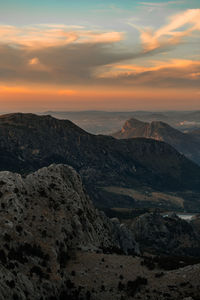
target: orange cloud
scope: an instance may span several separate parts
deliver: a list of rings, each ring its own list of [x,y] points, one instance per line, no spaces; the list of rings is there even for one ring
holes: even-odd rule
[[[61,46],[74,43],[112,43],[117,42],[123,39],[123,33],[119,32],[114,32],[90,31],[81,29],[81,27],[69,27],[62,25],[51,25],[51,26],[47,24],[46,26],[44,25],[29,27],[22,27],[6,26],[0,25],[1,44],[14,44],[25,47],[32,48],[36,48],[57,46]]]
[[[200,31],[200,9],[189,9],[183,12],[171,17],[168,24],[155,31],[149,28],[145,29],[140,29],[133,25],[135,27],[139,29],[141,33],[141,39],[145,52],[151,51],[155,49],[159,48],[163,46],[172,45],[180,43],[183,37],[189,36],[195,31]],[[183,26],[189,26],[189,28],[182,29]]]
[[[48,66],[41,63],[38,57],[35,57],[28,60],[28,66],[33,70],[37,71],[41,71],[46,72],[51,71],[51,68]]]
[[[187,70],[191,70],[191,72],[197,67],[200,67],[200,61],[196,61],[179,59],[172,59],[168,61],[153,61],[151,62],[155,65],[144,67],[146,66],[141,66],[134,64],[125,65],[119,64],[115,65],[111,65],[107,67],[109,70],[104,69],[98,76],[101,78],[108,78],[124,76],[136,75],[141,74],[147,72],[153,72],[163,70],[168,70],[173,69],[179,70],[187,68]],[[199,76],[199,72],[195,73],[186,73],[189,77],[194,76]],[[185,76],[184,72],[182,76]]]
[[[35,57],[31,59],[30,58],[29,63],[31,65],[38,65],[40,63],[38,58],[36,57]]]
[[[118,32],[110,32],[100,33],[98,34],[94,32],[88,31],[89,32],[85,32],[82,38],[78,41],[79,43],[83,42],[88,43],[92,42],[93,43],[112,43],[117,42],[123,39],[123,34]]]
[[[194,79],[199,79],[200,77],[200,72],[195,72],[197,73],[193,73],[189,74],[190,77]]]

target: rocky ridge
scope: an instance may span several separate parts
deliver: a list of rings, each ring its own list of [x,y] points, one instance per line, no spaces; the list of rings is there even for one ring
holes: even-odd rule
[[[134,233],[135,239],[139,244],[142,252],[146,252],[158,255],[195,256],[199,256],[200,250],[200,227],[198,223],[199,219],[189,222],[179,218],[174,212],[168,215],[163,215],[156,211],[152,213],[147,213],[136,218],[132,224],[131,228]]]

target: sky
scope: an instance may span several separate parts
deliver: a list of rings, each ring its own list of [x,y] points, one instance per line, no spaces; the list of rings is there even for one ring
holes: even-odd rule
[[[123,111],[132,110],[193,110],[200,109],[200,0],[194,0],[100,0],[78,0],[74,1],[62,0],[0,0],[0,112],[14,111],[35,112],[50,110],[117,110]]]

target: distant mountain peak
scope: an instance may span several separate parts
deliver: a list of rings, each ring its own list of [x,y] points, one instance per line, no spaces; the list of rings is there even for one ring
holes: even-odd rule
[[[200,142],[197,138],[198,134],[186,134],[174,128],[165,122],[161,121],[143,122],[134,118],[130,118],[132,119],[127,120],[121,130],[111,135],[118,139],[126,139],[142,137],[145,138],[149,138],[165,142],[169,144],[189,158],[200,164]]]
[[[133,126],[139,124],[137,125],[142,124],[149,124],[147,123],[142,121],[135,118],[132,118],[128,120],[124,123],[127,124],[132,125]]]

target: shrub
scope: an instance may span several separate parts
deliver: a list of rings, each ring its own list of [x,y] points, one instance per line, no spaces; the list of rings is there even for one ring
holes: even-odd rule
[[[7,286],[8,286],[13,289],[15,287],[15,283],[14,280],[9,281],[7,280],[6,282]]]
[[[16,231],[19,233],[21,233],[23,230],[22,226],[18,225],[16,227]]]
[[[125,285],[120,281],[118,284],[118,289],[119,291],[123,291],[125,289]]]
[[[1,249],[0,252],[0,260],[3,265],[6,264],[7,260],[5,253],[3,249]]]
[[[163,274],[165,273],[161,272],[159,273],[155,273],[155,278],[159,278],[165,275]]]
[[[34,273],[40,277],[41,278],[45,277],[43,272],[41,268],[39,266],[35,266],[31,268],[30,271],[31,275]]]
[[[62,251],[62,249],[59,253],[58,257],[58,261],[60,265],[61,268],[65,268],[67,263],[70,258],[70,257],[66,251]]]
[[[142,285],[147,285],[148,283],[147,279],[143,277],[138,276],[135,281],[128,281],[127,284],[127,292],[128,296],[134,297],[135,295],[140,289]]]

